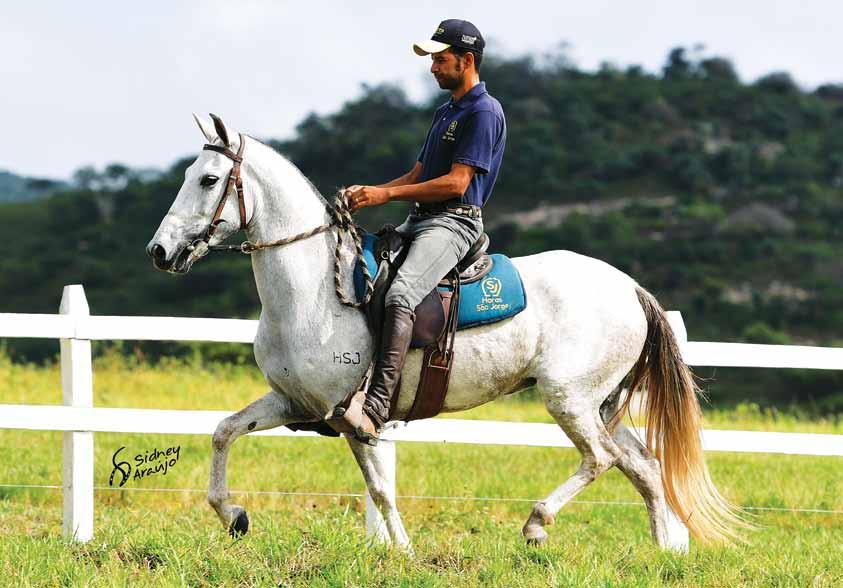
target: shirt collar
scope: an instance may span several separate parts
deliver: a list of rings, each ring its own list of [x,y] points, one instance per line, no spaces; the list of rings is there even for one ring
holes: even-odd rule
[[[479,98],[483,94],[487,93],[486,89],[485,82],[480,82],[475,85],[464,95],[457,101],[454,101],[452,96],[450,103],[451,105],[461,109],[471,104]]]

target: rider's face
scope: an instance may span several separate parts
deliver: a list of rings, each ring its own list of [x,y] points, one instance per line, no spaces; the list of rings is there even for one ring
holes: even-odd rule
[[[441,89],[448,90],[452,90],[459,87],[464,82],[465,70],[463,63],[463,59],[458,57],[448,50],[431,55],[432,61],[430,70],[436,79]]]

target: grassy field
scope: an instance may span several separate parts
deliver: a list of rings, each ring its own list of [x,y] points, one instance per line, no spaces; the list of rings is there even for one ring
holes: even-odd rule
[[[0,487],[0,585],[99,586],[191,585],[200,586],[843,586],[843,513],[753,511],[761,528],[748,536],[749,544],[728,548],[704,548],[693,544],[689,556],[660,553],[650,543],[646,512],[632,486],[613,469],[559,513],[547,545],[537,550],[523,546],[519,532],[532,503],[566,478],[578,465],[578,454],[570,449],[403,444],[398,448],[399,496],[500,497],[510,501],[456,500],[402,498],[399,503],[416,550],[415,558],[367,544],[364,533],[364,504],[361,496],[304,496],[308,493],[362,494],[363,482],[342,440],[245,437],[233,449],[229,472],[230,487],[251,492],[237,497],[250,513],[253,530],[241,541],[230,540],[203,498],[209,467],[209,438],[196,436],[96,434],[96,539],[86,546],[65,543],[61,536],[61,489]],[[95,365],[95,402],[97,406],[236,410],[265,392],[266,386],[254,368],[175,363],[153,367],[109,356]],[[843,510],[843,460],[837,458],[711,453],[708,460],[716,483],[735,502],[752,507]],[[0,484],[61,485],[61,433],[0,431]],[[62,401],[58,368],[13,365],[0,357],[0,403],[58,404]],[[810,421],[745,406],[733,411],[706,411],[708,428],[843,433],[843,423],[834,420]],[[123,445],[130,455],[180,445],[179,460],[166,474],[128,482],[122,490],[108,489],[112,454]],[[549,422],[539,403],[515,397],[455,417]],[[171,492],[145,491],[152,488],[179,489]]]

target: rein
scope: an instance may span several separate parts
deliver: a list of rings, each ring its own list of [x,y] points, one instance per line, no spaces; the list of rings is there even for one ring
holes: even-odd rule
[[[363,255],[362,240],[359,228],[353,220],[346,193],[343,189],[337,194],[333,206],[326,207],[331,220],[310,230],[291,236],[268,242],[254,242],[247,240],[238,245],[218,245],[210,246],[209,242],[221,221],[221,216],[229,195],[233,188],[236,192],[240,217],[240,230],[246,230],[246,214],[243,185],[241,174],[245,137],[241,132],[239,150],[235,153],[228,148],[206,143],[202,149],[218,152],[234,162],[228,177],[224,191],[218,203],[213,217],[202,239],[197,239],[189,248],[192,257],[197,259],[212,251],[239,252],[248,255],[256,251],[287,245],[333,229],[336,235],[337,242],[334,254],[334,282],[336,295],[341,304],[354,308],[362,308],[369,303],[373,294],[373,282]],[[359,302],[347,299],[343,293],[341,285],[342,281],[340,262],[343,238],[346,234],[350,236],[355,248],[355,252],[365,280],[365,293],[363,299]]]

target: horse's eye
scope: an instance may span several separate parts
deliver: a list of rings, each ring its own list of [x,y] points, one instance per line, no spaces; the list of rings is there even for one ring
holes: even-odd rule
[[[204,175],[200,181],[200,185],[204,187],[209,187],[215,184],[219,179],[219,177],[214,175]]]

